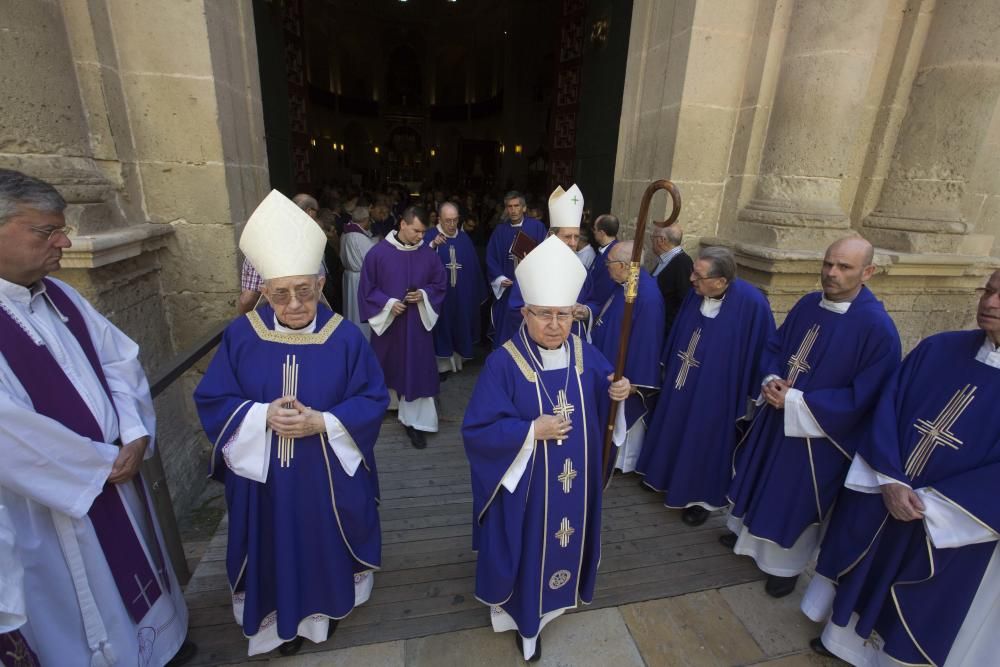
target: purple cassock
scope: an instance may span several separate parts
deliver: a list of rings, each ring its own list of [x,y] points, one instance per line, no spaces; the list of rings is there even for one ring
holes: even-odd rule
[[[163,548],[155,538],[143,543],[134,526],[119,487],[124,485],[106,484],[87,512],[121,598],[122,604],[134,623],[139,624],[162,595],[170,592],[171,583]],[[29,396],[36,412],[95,442],[105,442],[102,430],[82,397],[47,347],[36,344],[5,310],[0,309],[0,339],[3,343],[4,357]],[[114,405],[111,390],[84,318],[78,308],[54,281],[45,279],[46,292],[66,320],[66,326],[84,353],[109,400]],[[128,485],[133,485],[141,501],[147,524],[152,528],[153,524],[149,500],[141,477],[137,475]]]
[[[402,301],[409,290],[422,290],[426,304],[437,319],[441,312],[447,288],[447,275],[437,255],[424,243],[408,246],[398,240],[397,233],[392,233],[373,247],[365,257],[359,289],[359,309],[361,318],[372,325],[371,345],[382,368],[388,388],[395,390],[400,399],[408,401],[438,395],[439,381],[432,334],[424,320],[417,304],[409,304],[402,315],[394,318],[380,334],[376,322],[392,299]]]
[[[488,296],[486,285],[475,248],[467,233],[459,229],[454,237],[449,237],[437,229],[427,234],[429,243],[439,236],[445,240],[435,251],[446,271],[447,279],[447,290],[439,320],[433,331],[435,352],[438,357],[447,358],[456,353],[466,359],[472,359],[474,346],[480,339],[480,306]]]

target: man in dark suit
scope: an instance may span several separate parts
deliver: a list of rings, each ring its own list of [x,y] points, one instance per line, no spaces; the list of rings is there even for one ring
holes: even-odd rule
[[[690,277],[693,269],[693,261],[684,251],[682,247],[683,231],[680,226],[675,224],[665,228],[655,227],[651,234],[652,247],[659,260],[652,273],[657,282],[665,303],[666,326],[667,335],[683,301],[691,287]]]

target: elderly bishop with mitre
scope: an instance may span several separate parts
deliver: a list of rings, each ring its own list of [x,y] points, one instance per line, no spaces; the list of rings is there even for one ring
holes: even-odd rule
[[[225,484],[230,527],[226,561],[235,617],[249,640],[249,655],[263,653],[280,646],[284,656],[297,652],[305,638],[322,643],[339,620],[368,599],[380,561],[380,527],[377,506],[378,489],[374,447],[389,398],[378,362],[358,327],[318,303],[324,279],[316,275],[326,240],[320,228],[290,200],[273,190],[250,217],[239,246],[266,281],[261,292],[269,304],[236,320],[230,326],[194,396],[205,432],[214,444],[211,476]]]
[[[533,250],[517,267],[516,276],[526,303],[522,313],[525,322],[516,336],[488,357],[466,411],[462,431],[472,475],[474,520],[472,541],[479,552],[476,577],[476,597],[490,606],[494,631],[515,630],[515,641],[526,660],[537,660],[541,653],[540,632],[545,625],[580,602],[589,603],[593,597],[600,554],[600,530],[603,435],[611,400],[624,401],[631,388],[626,378],[612,384],[612,366],[596,348],[572,333],[573,309],[585,279],[585,270],[575,253],[560,238],[550,237]],[[616,442],[622,442],[625,432],[620,428]]]

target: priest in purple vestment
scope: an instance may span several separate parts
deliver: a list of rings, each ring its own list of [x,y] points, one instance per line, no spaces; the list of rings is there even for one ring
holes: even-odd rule
[[[256,209],[241,235],[240,247],[266,279],[261,291],[268,304],[232,322],[193,397],[206,434],[213,444],[211,477],[224,483],[229,520],[226,566],[235,617],[249,641],[248,655],[263,654],[277,647],[283,656],[297,653],[305,639],[324,643],[342,618],[368,599],[380,561],[378,486],[374,447],[389,399],[377,361],[358,327],[318,302],[324,281],[314,273],[325,246],[325,236],[282,194],[273,190]]]
[[[1000,506],[995,498],[1000,479],[1000,273],[995,271],[981,292],[977,312],[978,330],[947,332],[928,337],[911,352],[882,392],[868,435],[856,453],[826,532],[814,577],[807,590],[801,608],[813,621],[828,621],[821,637],[811,643],[816,652],[835,655],[855,665],[942,665],[946,667],[994,665],[1000,652]]]
[[[753,557],[758,567],[769,576],[764,590],[775,598],[792,593],[799,575],[812,560],[829,513],[885,383],[900,362],[901,347],[896,327],[883,306],[864,284],[875,272],[873,246],[858,236],[835,241],[826,252],[821,269],[822,292],[805,295],[790,311],[762,358],[762,404],[733,457],[734,476],[727,495],[733,504],[727,525],[734,534],[722,536],[723,544],[734,546],[736,553]]]
[[[359,309],[361,318],[371,325],[372,336],[370,341],[384,373],[391,399],[397,403],[399,420],[405,427],[412,445],[419,450],[426,446],[425,433],[438,431],[438,420],[434,398],[439,392],[440,385],[432,332],[442,310],[447,288],[447,275],[437,255],[422,240],[429,224],[425,209],[413,206],[405,210],[398,230],[392,231],[369,251],[364,260],[359,289]]]
[[[587,273],[574,252],[554,236],[543,242],[522,261],[515,272],[526,302],[523,312],[525,323],[516,336],[487,358],[463,420],[462,433],[472,475],[473,499],[473,548],[478,550],[475,591],[478,599],[491,607],[491,623],[496,632],[512,630],[520,654],[530,662],[541,658],[540,631],[565,611],[593,599],[600,553],[603,435],[611,400],[622,401],[631,393],[627,378],[611,384],[613,367],[596,348],[572,333],[573,308]],[[616,428],[615,442],[621,444],[625,430]]]
[[[443,380],[447,378],[446,374],[460,371],[465,361],[472,359],[475,345],[480,339],[480,308],[487,298],[487,289],[475,248],[468,234],[459,228],[460,216],[458,205],[446,201],[440,208],[438,225],[429,234],[429,245],[436,253],[447,272],[447,290],[439,319],[433,330],[435,352],[439,371]]]
[[[4,665],[15,655],[28,665],[33,660],[62,667],[100,667],[121,664],[163,665],[172,659],[179,665],[194,656],[195,646],[185,641],[189,615],[150,502],[150,491],[139,472],[141,462],[153,454],[155,421],[149,386],[138,358],[139,347],[69,286],[46,275],[59,269],[63,251],[72,245],[64,214],[66,202],[51,185],[13,170],[0,170],[0,479],[0,505],[6,508],[16,540],[14,554],[24,568],[24,624],[14,633],[0,636]],[[16,573],[5,566],[0,575],[0,585]]]

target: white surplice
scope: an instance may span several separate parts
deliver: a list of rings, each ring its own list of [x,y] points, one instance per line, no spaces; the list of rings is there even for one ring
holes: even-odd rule
[[[6,507],[0,502],[0,634],[15,630],[23,625],[26,620],[24,588],[23,583],[24,570],[15,547],[16,538],[13,522]]]
[[[354,232],[343,234],[341,240],[340,258],[344,268],[343,281],[343,303],[344,317],[359,326],[366,339],[370,337],[370,328],[367,322],[363,322],[360,317],[358,299],[361,269],[366,255],[377,242],[368,229],[364,234]]]
[[[997,544],[974,598],[952,646],[943,667],[963,667],[995,664],[1000,651],[1000,602],[1000,536],[931,489],[919,488],[915,490],[925,508],[923,521],[926,532],[935,547],[941,549],[991,542]],[[815,622],[827,621],[821,638],[825,646],[840,657],[859,667],[903,667],[900,663],[854,632],[857,617],[854,613],[848,627],[841,627],[829,621],[836,592],[834,583],[818,574],[811,580],[801,604],[802,612]],[[893,483],[907,484],[881,474],[869,466],[862,456],[856,454],[844,484],[847,488],[864,493],[881,493],[881,485]],[[987,338],[975,359],[995,368],[1000,368],[1000,353]]]
[[[104,442],[91,441],[37,412],[2,354],[4,346],[0,340],[0,442],[4,448],[0,472],[0,501],[8,508],[16,536],[17,553],[24,568],[27,621],[21,631],[44,665],[89,667],[121,660],[121,664],[163,665],[176,653],[186,636],[188,615],[179,585],[167,561],[165,571],[156,573],[163,593],[137,627],[126,610],[87,512],[101,491],[119,450],[112,444],[119,438],[126,443],[155,432],[155,419],[147,380],[138,359],[138,347],[67,285],[58,283],[83,316],[115,401],[111,404],[83,351],[39,283],[30,289],[0,279],[0,305],[37,344],[46,346],[75,387],[103,432]],[[154,531],[160,536],[159,526],[148,524],[145,510],[132,484],[117,487],[147,551]],[[162,577],[169,577],[170,593]],[[146,455],[152,456],[153,442]]]

